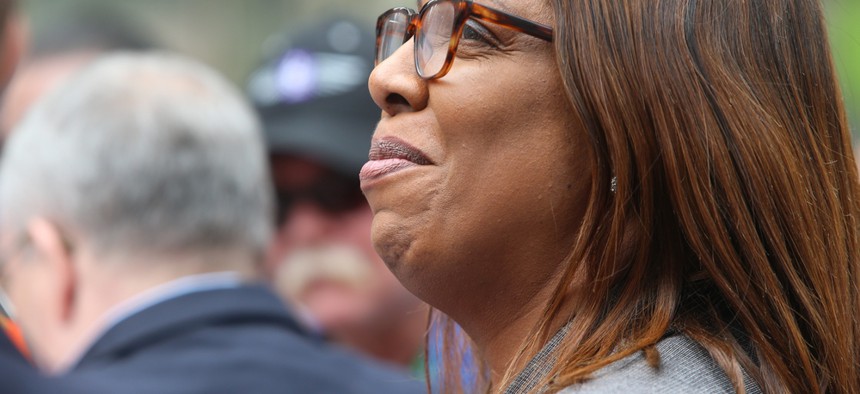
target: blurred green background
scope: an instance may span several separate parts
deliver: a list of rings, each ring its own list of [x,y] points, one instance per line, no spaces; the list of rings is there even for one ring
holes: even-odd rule
[[[832,0],[826,3],[826,8],[831,40],[834,50],[834,55],[836,66],[839,72],[847,109],[852,126],[855,144],[857,144],[860,133],[860,0]]]
[[[216,67],[236,82],[243,81],[254,67],[258,65],[268,46],[274,46],[273,40],[279,40],[325,19],[342,16],[351,17],[368,29],[373,29],[376,17],[384,11],[395,6],[407,4],[414,7],[414,2],[405,3],[396,0],[143,0],[23,0],[24,11],[28,14],[33,34],[37,35],[70,15],[106,10],[133,21],[160,44],[189,54]]]
[[[70,15],[96,9],[110,8],[129,17],[154,36],[155,40],[167,47],[188,53],[215,66],[236,82],[242,84],[253,68],[257,66],[267,51],[289,39],[291,33],[334,16],[349,16],[372,30],[376,16],[386,9],[396,6],[415,6],[415,1],[388,0],[118,0],[23,0],[24,10],[28,14],[34,35]],[[836,62],[855,136],[860,128],[860,0],[824,0]]]

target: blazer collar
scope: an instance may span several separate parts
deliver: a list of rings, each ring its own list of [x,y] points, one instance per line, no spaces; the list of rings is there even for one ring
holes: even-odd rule
[[[152,341],[184,331],[219,323],[244,321],[279,325],[290,331],[305,336],[311,336],[290,314],[280,299],[269,290],[261,286],[242,286],[235,288],[207,290],[186,294],[154,305],[130,316],[107,331],[87,350],[73,369],[119,354],[125,354]]]

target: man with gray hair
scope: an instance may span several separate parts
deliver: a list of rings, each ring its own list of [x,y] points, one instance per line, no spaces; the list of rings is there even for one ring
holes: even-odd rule
[[[99,382],[105,392],[144,393],[357,393],[418,392],[419,386],[393,371],[331,348],[306,336],[274,294],[254,284],[271,235],[271,190],[260,129],[251,111],[229,84],[207,67],[177,56],[161,54],[117,54],[98,60],[81,74],[37,104],[9,139],[0,166],[0,250],[5,258],[5,287],[38,365],[49,374],[73,376]]]

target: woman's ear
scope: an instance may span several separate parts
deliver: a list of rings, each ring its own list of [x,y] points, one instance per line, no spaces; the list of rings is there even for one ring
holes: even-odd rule
[[[34,250],[42,264],[46,264],[46,276],[45,280],[50,282],[51,294],[44,295],[52,306],[53,319],[61,323],[68,322],[74,317],[75,297],[78,291],[78,275],[71,246],[67,242],[63,233],[57,225],[43,218],[35,218],[28,223],[28,232],[33,244]]]

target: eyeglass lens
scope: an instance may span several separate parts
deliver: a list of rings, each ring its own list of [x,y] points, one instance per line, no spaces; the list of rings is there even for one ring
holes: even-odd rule
[[[445,64],[454,28],[454,22],[456,10],[453,2],[438,2],[426,10],[422,16],[421,27],[416,36],[415,45],[416,66],[420,75],[424,77],[431,77],[441,72]]]
[[[455,28],[456,7],[453,2],[442,1],[431,4],[421,15],[421,19],[415,39],[415,58],[417,71],[421,76],[426,78],[431,77],[441,72],[445,65],[448,51]],[[377,63],[381,62],[390,56],[408,40],[408,26],[411,18],[405,10],[398,10],[387,14],[380,33],[381,40],[377,55]]]
[[[377,63],[381,62],[393,54],[406,40],[408,26],[410,22],[410,18],[406,11],[398,11],[390,13],[387,19],[383,25],[381,34],[381,40],[377,55]]]

